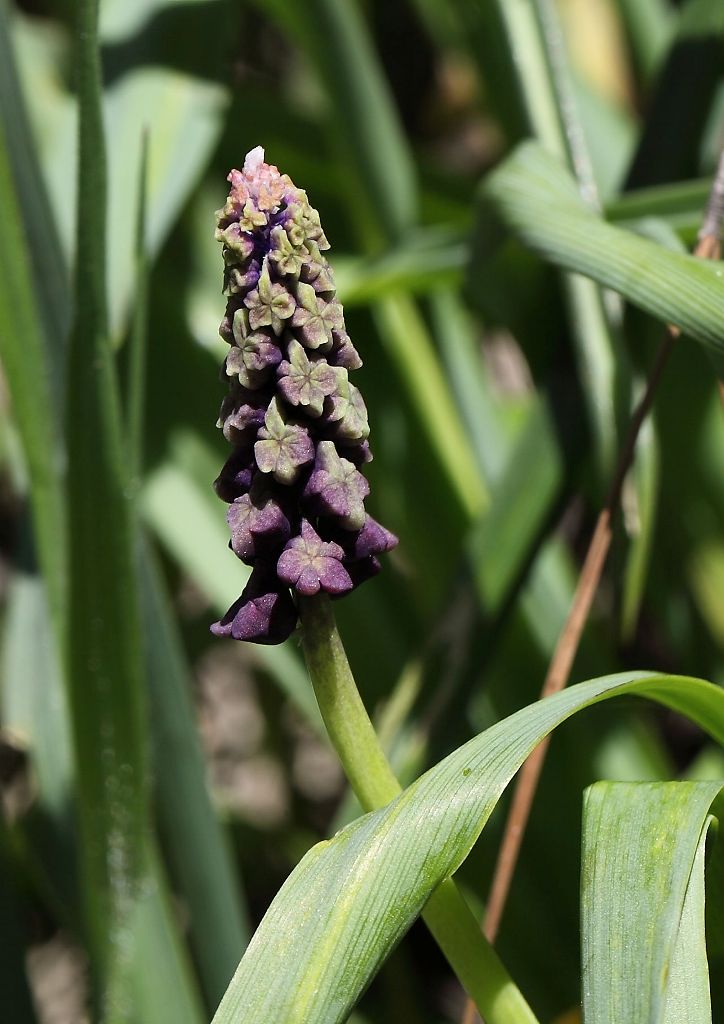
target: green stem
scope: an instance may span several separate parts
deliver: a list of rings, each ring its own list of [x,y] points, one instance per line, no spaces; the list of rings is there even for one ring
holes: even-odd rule
[[[337,752],[351,786],[364,810],[371,811],[387,804],[401,792],[401,788],[385,756],[356,686],[336,625],[332,606],[326,595],[300,599],[302,644],[313,687],[328,734]],[[494,950],[482,934],[478,923],[452,879],[447,879],[430,897],[422,916],[451,966],[488,1024],[537,1024],[535,1016]]]

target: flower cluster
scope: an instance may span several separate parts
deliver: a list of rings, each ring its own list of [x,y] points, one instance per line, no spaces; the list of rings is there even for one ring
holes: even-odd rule
[[[219,425],[234,448],[214,485],[218,495],[229,504],[227,517],[233,552],[253,569],[247,587],[222,619],[211,628],[215,634],[267,644],[279,643],[289,636],[298,621],[294,594],[313,595],[322,591],[334,596],[345,594],[380,570],[377,555],[394,547],[397,539],[366,513],[364,503],[370,488],[359,468],[371,460],[367,411],[361,394],[348,377],[362,362],[345,329],[343,311],[336,299],[333,275],[324,253],[330,246],[304,191],[266,162],[261,147],[248,153],[242,170],[229,173],[231,188],[226,204],[217,214],[217,239],[222,243],[225,266],[224,289],[229,299],[219,332],[230,347],[222,372],[230,387],[221,407]]]

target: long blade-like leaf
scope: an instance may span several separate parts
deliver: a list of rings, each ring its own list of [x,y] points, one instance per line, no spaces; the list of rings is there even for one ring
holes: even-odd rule
[[[363,182],[363,190],[359,198],[366,207],[367,228],[376,218],[381,236],[398,237],[414,222],[417,194],[414,165],[404,140],[387,83],[381,73],[371,40],[356,0],[312,0],[303,6],[289,0],[259,0],[261,6],[279,21],[285,30],[294,33],[312,61],[324,83],[328,95],[334,99],[335,141],[342,146],[349,163],[349,173]],[[365,216],[357,221],[364,227]]]
[[[158,817],[172,872],[189,907],[190,937],[208,1005],[217,1006],[249,937],[243,901],[226,835],[215,814],[205,783],[205,770],[191,706],[191,690],[181,642],[163,588],[162,579],[148,546],[143,544],[141,561],[142,605],[147,630],[146,653],[150,691],[155,774],[158,788]]]
[[[214,1020],[214,1024],[267,1022],[271,1017],[297,1023],[342,1021],[382,962],[440,883],[455,871],[469,853],[502,792],[527,755],[552,729],[581,709],[611,697],[629,694],[649,697],[688,715],[720,741],[724,740],[724,691],[698,680],[639,673],[630,673],[588,681],[520,711],[463,745],[419,779],[388,806],[358,820],[329,841],[313,847],[283,886],[257,931]]]
[[[58,416],[59,403],[55,402],[53,373],[48,358],[50,346],[44,344],[45,336],[35,299],[34,274],[37,264],[32,257],[23,225],[18,182],[14,177],[9,157],[10,150],[4,124],[0,119],[0,358],[12,396],[14,418],[19,430],[28,472],[33,511],[33,521],[39,556],[48,587],[51,610],[56,626],[61,624],[65,580],[64,503],[61,479],[62,452]]]
[[[641,1024],[660,1024],[686,1021],[690,1024],[710,1024],[711,1018],[704,926],[703,857],[711,805],[721,791],[722,782],[604,783],[591,786],[585,797],[582,880],[582,928],[583,998],[586,1024],[609,1024],[613,1021],[634,1021]]]
[[[578,271],[615,290],[660,320],[675,324],[704,344],[724,372],[724,272],[719,265],[665,249],[647,239],[608,224],[585,206],[573,182],[558,161],[534,143],[525,143],[487,179],[484,191],[509,227],[536,251],[559,266]]]
[[[77,56],[80,126],[78,197],[79,202],[75,323],[69,351],[68,397],[70,602],[69,606],[68,678],[77,768],[78,799],[86,888],[88,933],[109,1021],[127,1020],[129,995],[121,978],[130,961],[125,932],[143,875],[148,808],[142,716],[141,638],[136,586],[131,498],[123,449],[118,389],[108,334],[106,294],[105,160],[97,34],[97,0],[80,0],[77,11]]]

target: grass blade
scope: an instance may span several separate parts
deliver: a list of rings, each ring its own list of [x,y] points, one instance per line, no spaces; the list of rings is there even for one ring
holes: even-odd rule
[[[534,543],[541,538],[561,489],[564,471],[562,454],[557,446],[549,412],[543,402],[535,402],[520,436],[506,464],[505,470],[495,490],[489,511],[482,523],[474,528],[469,539],[470,558],[482,607],[492,615],[500,610],[534,550]]]
[[[144,413],[146,386],[146,351],[148,339],[148,294],[149,260],[147,250],[147,194],[148,172],[148,136],[144,135],[139,166],[138,203],[136,223],[136,282],[128,356],[127,430],[131,478],[140,477],[142,468]]]
[[[721,328],[724,311],[724,292],[721,285],[723,271],[718,264],[668,250],[646,239],[606,223],[587,208],[580,198],[572,180],[558,162],[535,143],[525,143],[487,179],[484,191],[508,226],[538,253],[559,266],[577,270],[619,293],[660,320],[674,324],[703,343],[719,367],[724,367],[724,339]]]
[[[642,426],[637,445],[634,462],[628,484],[624,486],[622,500],[629,536],[629,545],[624,572],[621,617],[621,630],[624,641],[629,641],[634,635],[644,594],[653,546],[659,488],[659,445],[653,421],[649,418]]]
[[[386,296],[389,292],[404,291],[423,294],[446,285],[459,284],[470,259],[470,243],[466,232],[439,228],[423,228],[407,233],[403,242],[381,255],[373,258],[334,258],[333,263],[339,299],[347,307],[368,303]]]
[[[413,162],[408,151],[388,87],[380,72],[370,38],[356,0],[311,0],[302,7],[291,0],[264,0],[262,6],[279,21],[284,31],[292,31],[309,56],[326,87],[326,94],[334,99],[333,113],[336,121],[335,137],[343,146],[352,178],[361,180],[367,210],[350,210],[368,236],[371,224],[378,226],[377,243],[384,237],[400,238],[416,219],[417,189]]]
[[[582,878],[581,882],[583,990],[585,1020],[591,1024],[623,1020],[661,1024],[685,1021],[694,1024],[711,1024],[711,1011],[704,930],[704,853],[711,806],[722,789],[722,782],[674,783],[604,783],[596,783],[585,794]]]
[[[24,99],[18,78],[10,32],[10,21],[5,0],[0,1],[0,115],[1,131],[11,170],[21,219],[24,226],[28,252],[32,268],[33,289],[39,300],[36,307],[46,340],[48,358],[55,386],[51,396],[56,413],[61,413],[67,333],[70,325],[70,284],[58,234],[35,151]]]
[[[424,322],[414,302],[402,292],[378,302],[374,308],[374,314],[382,340],[412,396],[421,424],[426,431],[431,448],[436,452],[462,508],[469,519],[473,522],[487,506],[489,498],[484,481],[477,467],[471,446]]]
[[[77,9],[77,62],[80,123],[75,323],[71,338],[68,375],[69,523],[70,565],[68,675],[76,759],[79,813],[87,902],[87,929],[107,1020],[127,1020],[129,995],[124,980],[129,954],[125,934],[143,875],[148,811],[144,745],[140,623],[137,604],[131,499],[122,443],[120,404],[108,333],[105,272],[106,234],[106,177],[97,32],[97,0],[80,0]]]
[[[61,474],[63,454],[60,441],[59,412],[53,370],[48,359],[49,350],[35,300],[34,273],[36,266],[31,256],[24,230],[16,180],[9,160],[10,142],[5,133],[5,123],[0,119],[0,357],[13,399],[14,418],[19,431],[26,462],[32,501],[34,529],[39,558],[47,584],[51,614],[56,625],[60,629],[63,612],[66,569],[64,535],[65,511]]]
[[[313,848],[287,880],[262,922],[215,1017],[214,1024],[261,1023],[274,1016],[306,1024],[343,1021],[364,987],[425,904],[433,890],[456,870],[469,853],[502,792],[529,752],[556,726],[581,709],[612,697],[627,694],[649,697],[686,714],[722,742],[724,738],[724,692],[698,680],[638,673],[628,673],[586,682],[522,710],[487,730],[448,756],[383,809],[360,818],[334,838]]]
[[[43,579],[27,565],[18,565],[16,569],[7,604],[3,635],[2,662],[2,707],[4,724],[25,739],[38,790],[29,829],[34,829],[38,841],[34,843],[36,855],[46,874],[48,887],[65,917],[65,923],[77,926],[77,848],[72,811],[74,772],[66,694],[56,639],[48,613],[47,592]]]
[[[149,841],[144,851],[144,856],[149,866],[141,897],[135,903],[129,917],[129,932],[132,936],[128,974],[128,992],[123,993],[133,1006],[126,1019],[135,1022],[161,1024],[201,1024],[206,1019],[196,987],[196,982],[187,953],[178,935],[178,927],[160,858],[153,842]]]
[[[146,646],[152,720],[154,761],[160,828],[174,877],[189,910],[191,941],[208,1005],[213,1009],[221,999],[249,936],[242,893],[235,875],[227,839],[213,809],[205,783],[205,769],[190,701],[190,684],[182,647],[153,555],[146,545],[140,561],[143,618],[147,626]]]
[[[693,0],[682,8],[676,32],[662,69],[657,77],[654,93],[649,103],[641,138],[628,177],[627,187],[637,187],[678,180],[691,176],[699,170],[700,145],[705,126],[713,106],[720,78],[722,42],[724,38],[724,15],[720,6],[704,0]],[[686,89],[682,91],[681,82],[686,82]],[[670,145],[674,137],[677,145]]]

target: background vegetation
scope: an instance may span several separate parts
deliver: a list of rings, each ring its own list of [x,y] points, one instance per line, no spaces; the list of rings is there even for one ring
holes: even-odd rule
[[[372,423],[371,511],[401,538],[380,576],[337,606],[340,628],[362,694],[404,784],[474,734],[537,698],[634,402],[669,319],[686,324],[711,351],[685,336],[673,350],[623,492],[613,551],[573,672],[574,681],[634,667],[724,680],[724,423],[711,356],[721,337],[721,308],[696,296],[693,277],[663,259],[636,297],[647,313],[533,255],[519,235],[571,270],[553,201],[558,171],[530,149],[530,173],[543,175],[542,200],[522,206],[489,171],[527,136],[576,171],[586,200],[610,222],[655,242],[664,257],[692,247],[723,140],[724,18],[716,3],[655,0],[454,0],[244,0],[102,0],[97,65],[91,0],[29,0],[0,5],[0,354],[6,379],[2,407],[2,823],[0,827],[0,1015],[11,1023],[76,1021],[102,992],[121,1021],[209,1021],[256,923],[304,851],[358,814],[324,734],[296,643],[258,649],[211,638],[207,627],[239,594],[245,570],[228,550],[223,506],[210,489],[227,449],[214,424],[221,397],[221,259],[212,231],[228,172],[255,145],[308,192],[325,225],[350,333],[366,363],[359,376]],[[682,718],[620,698],[556,732],[497,947],[542,1021],[564,1018],[579,1002],[579,879],[582,789],[597,779],[721,778],[722,755]],[[417,1024],[458,1019],[462,993],[426,932],[417,924],[363,997],[354,1020]],[[480,917],[504,820],[504,799],[457,877]],[[610,284],[627,252],[600,244],[600,278]],[[140,881],[148,898],[128,924],[129,890]]]

